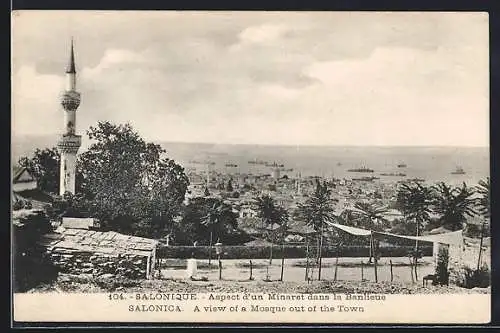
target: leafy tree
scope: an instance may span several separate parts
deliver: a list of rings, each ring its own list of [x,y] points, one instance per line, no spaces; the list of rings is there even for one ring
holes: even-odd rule
[[[476,212],[474,211],[475,203],[474,199],[470,197],[474,194],[473,189],[468,187],[465,183],[460,187],[452,187],[442,182],[434,186],[433,207],[433,211],[440,215],[440,221],[442,225],[454,231],[463,229],[467,216],[473,216]]]
[[[308,225],[312,226],[319,236],[318,249],[318,260],[319,264],[318,277],[319,281],[321,278],[322,249],[323,243],[323,238],[325,223],[334,219],[334,208],[335,202],[331,197],[331,192],[326,183],[321,184],[317,178],[316,181],[316,186],[315,190],[307,199],[305,203],[299,205],[299,210],[304,220]]]
[[[36,149],[32,157],[21,157],[18,162],[21,167],[25,167],[28,171],[36,179],[38,188],[43,191],[56,194],[59,189],[59,171],[60,155],[56,147],[52,148]]]
[[[82,194],[82,199],[92,204],[91,209],[96,216],[106,223],[108,228],[122,232],[146,236],[160,237],[167,226],[172,224],[173,218],[180,212],[189,181],[182,167],[169,158],[162,156],[165,152],[159,145],[145,142],[129,124],[123,125],[115,125],[108,122],[99,122],[96,127],[91,127],[87,132],[89,139],[93,141],[88,150],[79,155],[77,166],[82,178],[77,183],[77,192]]]

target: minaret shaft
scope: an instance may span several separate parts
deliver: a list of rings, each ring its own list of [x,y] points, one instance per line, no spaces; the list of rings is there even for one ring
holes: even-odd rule
[[[58,143],[58,149],[61,155],[60,170],[60,184],[59,192],[62,196],[67,192],[74,194],[76,189],[76,157],[78,150],[81,145],[81,136],[76,134],[76,112],[80,102],[80,95],[76,90],[76,70],[74,58],[73,40],[71,43],[70,60],[66,70],[66,86],[64,91],[61,96],[61,104],[64,110],[64,131]]]

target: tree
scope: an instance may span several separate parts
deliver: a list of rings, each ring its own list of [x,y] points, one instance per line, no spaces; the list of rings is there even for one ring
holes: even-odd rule
[[[354,213],[358,221],[358,225],[362,226],[371,230],[382,231],[386,222],[384,215],[387,211],[387,207],[373,203],[365,202],[356,202],[354,206],[356,210]],[[377,246],[375,244],[371,238],[369,261],[370,264],[372,261],[372,257],[377,254],[373,253]]]
[[[255,199],[258,213],[258,217],[261,218],[263,224],[262,228],[266,237],[271,242],[270,251],[270,257],[269,264],[272,264],[273,254],[273,243],[276,242],[281,229],[286,223],[288,219],[288,212],[282,207],[277,205],[272,197],[268,195],[264,195]],[[277,225],[280,228],[276,228]]]
[[[195,241],[201,241],[203,244],[210,245],[211,243],[210,239],[214,240],[219,239],[223,242],[227,243],[229,241],[228,236],[237,229],[237,215],[232,211],[232,207],[218,198],[194,197],[184,209],[182,218],[176,228],[176,239],[180,240],[182,244],[191,244]]]
[[[228,192],[233,192],[232,179],[229,179],[227,183],[226,190]]]
[[[104,222],[107,228],[122,232],[146,236],[159,237],[172,222],[173,218],[180,212],[189,181],[182,167],[170,159],[164,156],[165,151],[159,145],[145,142],[129,124],[121,125],[115,125],[108,122],[99,122],[96,127],[91,127],[87,132],[89,139],[93,141],[88,150],[79,155],[77,167],[81,175],[80,180],[77,184],[77,192],[82,194],[82,198],[92,204],[93,213]]]
[[[432,189],[423,185],[418,182],[407,184],[402,184],[398,191],[396,205],[403,214],[405,218],[410,220],[415,223],[416,236],[418,237],[423,229],[424,225],[430,220],[430,216],[432,199]],[[416,280],[418,279],[417,270],[418,258],[420,257],[418,247],[418,240],[416,239],[414,252],[412,253],[414,262]]]
[[[208,211],[201,221],[202,225],[206,227],[209,231],[209,266],[211,262],[211,250],[214,237],[215,233],[215,239],[223,240],[226,228],[228,225],[235,229],[236,227],[236,217],[232,211],[232,207],[218,199],[213,200],[205,200],[205,204]]]
[[[32,157],[21,157],[18,162],[21,167],[25,167],[30,174],[36,179],[37,187],[41,190],[50,193],[58,194],[59,186],[59,174],[60,170],[59,166],[60,160],[60,155],[56,147],[52,148],[36,149]]]
[[[322,250],[323,242],[324,226],[327,221],[332,221],[334,218],[334,201],[331,197],[331,192],[326,183],[321,184],[317,178],[316,181],[316,186],[315,190],[307,199],[305,203],[299,205],[299,210],[304,220],[308,225],[312,226],[319,236],[318,249],[318,260],[319,264],[318,277],[319,281],[321,278]]]
[[[474,193],[473,189],[468,187],[464,182],[461,187],[452,187],[442,182],[434,186],[433,205],[432,203],[433,211],[440,215],[440,221],[443,226],[453,231],[464,229],[463,228],[468,216],[473,216],[475,213],[474,209],[475,205],[475,201],[471,197]]]
[[[396,204],[398,208],[402,213],[405,218],[410,220],[415,223],[416,236],[419,236],[425,225],[430,219],[432,196],[432,189],[417,182],[407,184],[403,184],[399,189],[397,195],[397,200]],[[418,241],[415,242],[415,251],[418,251]]]
[[[484,232],[484,228],[485,222],[489,220],[491,216],[490,211],[491,206],[490,203],[490,181],[489,177],[485,180],[480,180],[476,189],[480,196],[476,201],[476,205],[478,209],[478,213],[483,216],[483,221],[481,225],[479,253],[478,257],[477,270],[478,272],[480,268],[481,257],[483,244]]]

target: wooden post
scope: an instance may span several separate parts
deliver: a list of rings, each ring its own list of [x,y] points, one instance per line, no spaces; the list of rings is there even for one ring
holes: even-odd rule
[[[337,255],[335,263],[334,279],[334,281],[337,281],[338,264],[338,252]]]
[[[269,265],[272,265],[273,251],[273,245],[271,241],[270,252]]]
[[[210,231],[210,238],[209,251],[208,255],[209,253],[208,264],[210,270],[211,268],[211,254],[213,239],[213,233],[214,232]]]
[[[320,241],[319,254],[319,260],[318,277],[318,281],[322,280],[321,279],[322,261],[322,256],[323,238],[323,230],[324,224],[322,220],[321,227]]]
[[[416,252],[415,255],[414,264],[415,276],[415,280],[418,281],[418,256]]]
[[[390,274],[391,282],[393,282],[393,264],[391,259],[390,261]]]
[[[219,280],[222,280],[222,263],[220,258],[220,254],[218,258],[219,268]]]
[[[483,219],[483,221],[481,225],[481,232],[480,241],[479,252],[477,266],[477,271],[479,271],[480,267],[482,251],[483,243],[484,233],[484,229],[485,219]]]
[[[306,262],[305,277],[305,281],[308,281],[309,279],[309,240],[306,234]]]
[[[364,263],[362,259],[361,262],[361,281],[364,281]]]
[[[282,255],[281,266],[281,270],[280,281],[283,281],[284,275],[284,270],[285,254],[285,248],[284,241],[283,239],[282,246]]]
[[[377,254],[375,253],[375,249],[373,237],[373,232],[371,232],[371,252],[374,262],[374,269],[375,281],[377,284],[378,280],[377,263]]]
[[[413,260],[412,262],[411,257],[409,258],[410,260],[409,259],[410,264],[410,268],[411,278],[412,283],[416,282],[414,281],[413,272]]]

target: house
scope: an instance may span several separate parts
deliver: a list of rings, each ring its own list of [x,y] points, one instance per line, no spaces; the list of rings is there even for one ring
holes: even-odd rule
[[[12,186],[13,192],[20,192],[28,190],[33,190],[37,188],[37,182],[33,175],[24,167],[22,167],[15,172],[13,176]]]

